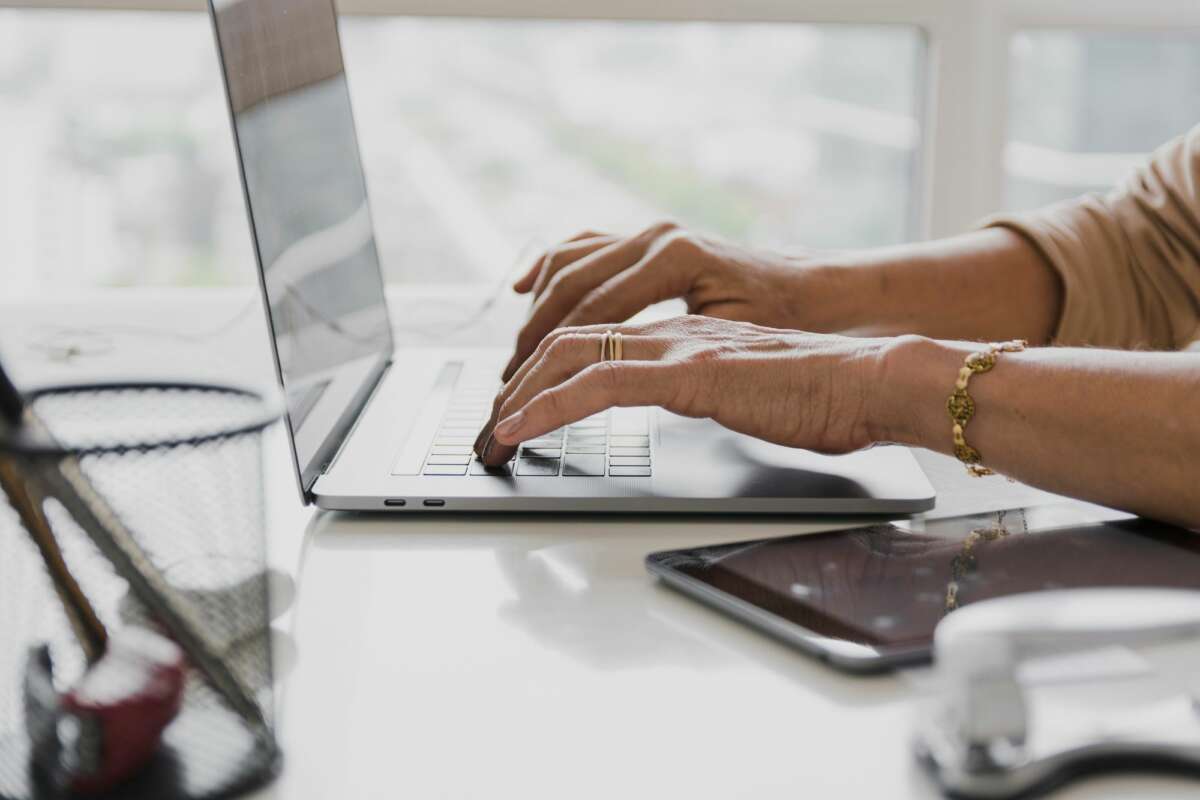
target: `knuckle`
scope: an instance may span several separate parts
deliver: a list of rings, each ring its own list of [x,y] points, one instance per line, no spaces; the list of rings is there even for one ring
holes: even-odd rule
[[[553,339],[546,348],[545,359],[550,360],[562,359],[578,349],[585,338],[576,328],[561,328],[551,333]]]
[[[579,301],[574,312],[575,317],[581,319],[587,319],[592,317],[595,313],[604,303],[607,296],[607,292],[603,286],[594,289],[589,292]]]
[[[555,271],[547,283],[546,294],[555,299],[571,295],[576,289],[577,285],[581,279],[582,272],[573,265]]]
[[[690,233],[682,230],[676,230],[670,236],[665,238],[660,248],[660,252],[665,255],[669,255],[673,257],[685,256],[694,253],[696,249],[696,241]]]
[[[556,296],[561,290],[562,285],[565,279],[565,272],[560,270],[550,275],[544,288],[544,294],[551,297]]]
[[[540,265],[541,271],[551,273],[556,270],[564,255],[564,247],[560,245],[551,248],[546,251],[541,258]]]
[[[598,362],[590,368],[593,372],[592,379],[601,391],[611,393],[616,392],[622,383],[624,375],[624,368],[621,362],[612,361]]]
[[[675,222],[671,220],[661,220],[651,225],[647,232],[656,237],[672,233],[676,231],[680,230],[680,226]]]

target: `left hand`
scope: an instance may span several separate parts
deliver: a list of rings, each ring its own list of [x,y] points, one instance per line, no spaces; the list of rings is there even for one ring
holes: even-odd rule
[[[551,332],[503,388],[495,401],[492,418],[477,439],[476,450],[487,465],[507,463],[521,443],[615,406],[657,406],[684,416],[712,419],[730,429],[779,444],[832,453],[851,451],[872,444],[867,390],[880,364],[885,340],[804,333],[700,316],[685,316],[649,324],[563,328]],[[600,344],[606,329],[623,334],[624,360],[599,362]]]

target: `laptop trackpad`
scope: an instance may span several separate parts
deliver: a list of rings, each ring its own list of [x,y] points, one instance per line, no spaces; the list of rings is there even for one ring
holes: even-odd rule
[[[660,446],[657,457],[666,469],[657,470],[656,492],[684,497],[793,497],[864,498],[873,496],[872,488],[863,483],[865,463],[875,459],[875,455],[863,452],[841,456],[827,456],[808,451],[771,444],[726,429],[709,420],[696,420],[659,412]]]

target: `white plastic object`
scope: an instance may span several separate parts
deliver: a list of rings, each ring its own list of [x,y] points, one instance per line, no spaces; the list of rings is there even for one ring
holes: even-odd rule
[[[1029,708],[1017,672],[1024,663],[1036,659],[1115,646],[1142,648],[1200,639],[1200,591],[1172,589],[1097,588],[1038,592],[977,602],[948,615],[935,629],[934,656],[939,695],[920,723],[916,744],[919,757],[932,768],[943,786],[957,795],[1005,798],[1080,771],[1086,762],[1125,757],[1200,768],[1200,719],[1191,719],[1196,747],[1178,737],[1161,743],[1113,737],[1094,743],[1071,742],[1057,749],[1040,741],[1037,747],[1026,747],[1031,737]]]

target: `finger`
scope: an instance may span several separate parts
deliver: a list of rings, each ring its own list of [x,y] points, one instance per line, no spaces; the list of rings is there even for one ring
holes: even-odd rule
[[[508,383],[497,397],[491,418],[477,442],[482,441],[482,449],[477,450],[485,462],[494,464],[506,462],[515,451],[514,447],[494,441],[492,428],[497,420],[507,417],[543,390],[564,382],[600,361],[605,328],[598,325],[596,330],[584,333],[574,329],[567,333],[555,335],[550,344],[541,348]],[[623,358],[641,361],[653,361],[661,358],[668,344],[666,340],[655,337],[622,333]]]
[[[537,258],[524,275],[513,284],[514,290],[523,294],[529,292],[533,287],[538,275],[541,271],[549,256],[564,246],[581,241],[601,237],[607,235],[590,230],[586,230],[551,248]]]
[[[640,261],[649,245],[644,237],[635,237],[608,245],[585,257],[559,272],[534,304],[533,310],[518,335],[514,354],[503,374],[503,379],[508,380],[535,349],[539,342],[551,331],[560,325],[561,321],[588,292],[610,278]]]
[[[599,332],[589,334],[573,333],[558,337],[539,359],[529,359],[531,365],[518,380],[514,379],[501,393],[497,419],[504,419],[542,391],[564,382],[585,369],[601,362],[601,351],[605,335]],[[661,359],[668,345],[667,340],[656,337],[622,334],[623,359],[631,361],[656,361]]]
[[[615,406],[668,406],[673,392],[671,376],[679,364],[654,361],[609,361],[589,366],[567,381],[542,391],[521,408],[500,422],[493,436],[499,444],[512,445],[544,434]]]
[[[589,291],[563,319],[560,324],[567,327],[588,325],[609,321],[624,321],[653,304],[686,294],[691,287],[694,263],[677,257],[678,249],[664,248],[653,248],[635,265]]]
[[[535,299],[543,293],[549,285],[555,274],[597,251],[619,241],[618,237],[610,236],[599,236],[589,239],[581,240],[555,249],[544,262],[542,268],[535,280],[532,292]]]
[[[499,413],[503,403],[536,362],[541,358],[558,336],[570,333],[565,329],[558,329],[543,338],[530,358],[526,359],[511,376],[506,374],[504,385],[494,398],[489,419],[482,427],[474,443],[474,452],[482,456],[488,440],[495,425],[499,418]],[[594,333],[603,334],[609,327],[597,325],[584,328],[577,328],[573,331],[581,334]],[[597,344],[597,358],[600,352]]]

